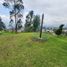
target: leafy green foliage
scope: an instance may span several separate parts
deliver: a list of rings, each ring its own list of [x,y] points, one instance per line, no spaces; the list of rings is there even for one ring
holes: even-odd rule
[[[40,24],[40,16],[39,15],[35,15],[33,21],[33,31],[35,32],[39,30]]]
[[[32,10],[28,13],[30,14],[27,14],[26,19],[25,27],[25,31],[28,32],[33,31],[33,18],[34,12]]]
[[[9,23],[9,28],[13,33],[14,28],[13,30],[13,22],[14,22],[12,18]]]
[[[34,12],[32,11],[30,11],[29,14],[27,14],[26,18],[25,29],[26,32],[33,32],[31,31],[35,32],[38,31],[40,23],[40,16],[38,15],[34,15]]]
[[[62,30],[64,25],[63,24],[59,26],[59,29],[55,30],[55,34],[57,35],[61,35],[62,34]]]
[[[1,18],[0,16],[0,31],[3,30],[7,29],[6,28],[6,27]]]
[[[22,20],[20,18],[17,23],[17,28],[18,30],[22,28]]]

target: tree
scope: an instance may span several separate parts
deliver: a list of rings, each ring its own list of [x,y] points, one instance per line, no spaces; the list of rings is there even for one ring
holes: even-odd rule
[[[41,16],[38,15],[34,16],[33,23],[33,30],[35,33],[38,29],[39,31],[40,23],[40,17]]]
[[[6,28],[6,27],[1,18],[0,16],[0,31],[3,30],[7,29]]]
[[[29,12],[30,23],[32,23],[33,16],[34,14],[33,10]]]
[[[54,31],[56,35],[61,35],[62,33],[62,31],[64,24],[61,24],[58,29]]]
[[[10,19],[9,26],[10,29],[13,33],[14,30],[13,25],[13,21],[14,23],[13,19]]]
[[[19,30],[23,27],[22,24],[22,20],[20,18],[17,23],[17,29]]]
[[[15,32],[17,32],[17,22],[19,19],[20,18],[24,15],[22,15],[23,8],[24,10],[23,1],[21,0],[4,0],[3,6],[4,5],[6,7],[11,9],[10,12],[10,18],[14,17],[15,19]]]
[[[26,32],[29,32],[33,30],[32,26],[33,28],[33,21],[34,11],[31,10],[27,15],[26,18],[25,29]]]

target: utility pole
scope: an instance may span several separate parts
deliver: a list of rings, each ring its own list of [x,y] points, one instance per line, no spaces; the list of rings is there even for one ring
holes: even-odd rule
[[[42,32],[43,24],[44,18],[44,14],[42,14],[42,19],[40,31],[40,37],[39,35],[40,39],[42,36]]]

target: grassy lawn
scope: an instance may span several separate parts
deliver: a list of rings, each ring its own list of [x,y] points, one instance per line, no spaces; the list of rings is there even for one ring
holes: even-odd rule
[[[41,42],[37,41],[33,41],[32,39],[33,37],[37,37],[40,35],[37,33],[22,33],[16,34],[4,33],[6,34],[1,34],[0,37],[0,67],[67,67],[67,37],[65,36],[59,36],[59,37],[51,35],[52,34],[44,34],[43,32],[43,38],[47,38],[47,41]]]

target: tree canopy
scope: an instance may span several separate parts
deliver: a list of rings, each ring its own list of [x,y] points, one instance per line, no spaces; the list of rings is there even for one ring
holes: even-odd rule
[[[39,29],[40,21],[40,16],[38,15],[34,15],[34,11],[32,10],[27,14],[26,18],[25,29],[26,32],[35,32]]]
[[[17,21],[21,18],[23,17],[23,13],[22,12],[24,8],[23,1],[21,0],[4,0],[3,6],[5,6],[5,7],[10,9],[10,13],[9,11],[10,15],[10,19],[12,19],[13,16],[15,18],[14,22],[15,20],[15,30],[17,33]]]

